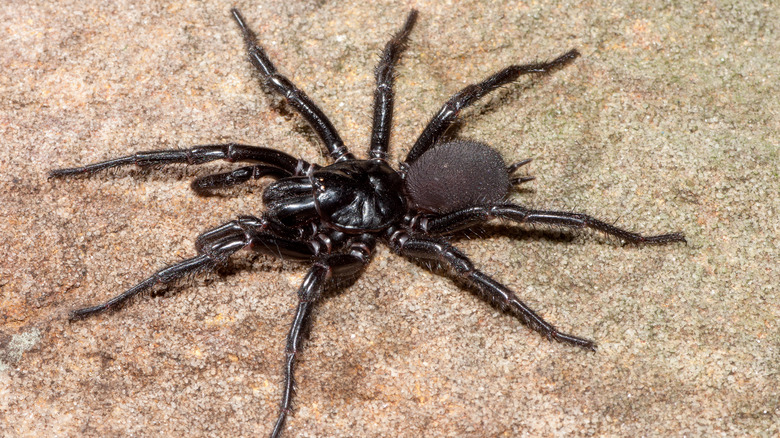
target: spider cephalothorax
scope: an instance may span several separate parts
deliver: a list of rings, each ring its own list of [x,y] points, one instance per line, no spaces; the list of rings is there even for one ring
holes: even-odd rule
[[[75,310],[70,317],[76,319],[100,313],[157,284],[168,283],[192,273],[213,269],[243,248],[310,264],[309,270],[298,292],[299,302],[287,340],[282,401],[272,436],[280,436],[291,408],[294,369],[306,326],[327,282],[357,275],[369,261],[378,240],[398,254],[423,261],[437,262],[446,267],[467,286],[520,319],[532,329],[551,339],[593,350],[595,342],[560,332],[517,298],[514,292],[474,267],[468,258],[448,242],[446,235],[497,218],[524,224],[547,224],[572,228],[590,228],[636,244],[654,244],[685,241],[681,232],[645,237],[579,213],[527,209],[506,201],[510,187],[533,178],[511,176],[527,159],[508,166],[497,152],[485,144],[466,140],[442,141],[443,136],[457,118],[460,111],[497,88],[527,74],[545,74],[574,60],[580,54],[574,49],[549,62],[510,66],[454,94],[430,121],[409,152],[399,172],[385,161],[392,119],[394,70],[418,14],[412,10],[401,30],[386,44],[377,67],[372,136],[367,160],[359,160],[349,153],[331,122],[309,98],[276,69],[237,10],[231,11],[242,32],[250,58],[266,85],[304,117],[323,142],[335,163],[321,167],[273,149],[232,143],[197,146],[188,149],[144,152],[86,166],[51,171],[51,178],[91,173],[123,165],[158,166],[174,163],[194,165],[217,160],[252,163],[233,171],[199,177],[191,185],[199,193],[232,186],[265,176],[277,179],[262,193],[267,210],[258,217],[242,216],[199,235],[196,241],[197,255],[161,270],[117,296],[97,306]]]

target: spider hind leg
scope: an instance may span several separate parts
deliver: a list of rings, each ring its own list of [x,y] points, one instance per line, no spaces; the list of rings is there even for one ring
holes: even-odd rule
[[[530,209],[514,204],[500,204],[485,206],[475,206],[429,218],[426,222],[424,231],[436,235],[440,235],[450,233],[483,223],[494,218],[505,219],[519,224],[538,225],[550,225],[573,229],[587,228],[619,238],[628,243],[648,245],[678,242],[687,242],[682,232],[678,232],[647,236],[620,228],[582,213]]]
[[[454,271],[458,277],[488,300],[517,317],[533,330],[543,335],[549,339],[595,351],[596,345],[594,341],[561,332],[545,320],[519,299],[514,292],[502,284],[475,268],[467,256],[442,239],[429,237],[411,236],[405,232],[397,232],[390,239],[390,246],[396,253],[412,258],[436,262],[440,262]]]

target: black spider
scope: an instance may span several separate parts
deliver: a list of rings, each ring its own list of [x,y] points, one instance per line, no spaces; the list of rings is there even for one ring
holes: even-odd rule
[[[251,61],[268,87],[280,95],[306,119],[324,143],[334,163],[323,168],[274,149],[238,144],[202,145],[183,150],[150,151],[85,166],[51,171],[51,178],[85,174],[123,165],[158,166],[176,163],[195,165],[217,160],[254,163],[230,172],[204,176],[193,181],[192,187],[199,194],[266,176],[277,178],[263,193],[263,202],[269,207],[261,217],[243,216],[203,233],[195,240],[198,255],[163,269],[119,295],[99,305],[72,311],[71,320],[100,313],[159,283],[169,283],[188,274],[213,269],[243,248],[307,263],[311,266],[298,292],[299,302],[287,340],[283,391],[279,415],[271,436],[279,436],[291,407],[295,363],[306,327],[328,281],[356,276],[370,260],[377,241],[382,241],[398,254],[448,267],[461,281],[548,338],[595,351],[595,342],[560,332],[517,298],[513,291],[477,269],[463,253],[451,245],[444,236],[498,218],[524,224],[545,224],[571,228],[591,228],[636,244],[654,244],[685,241],[681,232],[645,237],[579,213],[528,209],[505,201],[511,187],[534,178],[511,176],[530,159],[507,166],[500,155],[484,143],[462,140],[439,142],[462,110],[494,90],[528,73],[544,74],[570,63],[580,54],[574,49],[549,62],[510,66],[475,84],[469,85],[450,98],[426,126],[397,172],[385,162],[392,119],[394,70],[418,14],[413,9],[401,30],[386,44],[377,68],[372,133],[368,160],[359,160],[349,153],[332,124],[318,106],[284,76],[279,74],[236,8],[232,15],[242,32]]]

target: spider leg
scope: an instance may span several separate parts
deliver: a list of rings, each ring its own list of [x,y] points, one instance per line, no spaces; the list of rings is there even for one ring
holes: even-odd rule
[[[241,184],[251,179],[258,179],[265,176],[270,176],[276,178],[280,178],[292,176],[292,174],[287,171],[277,167],[264,165],[257,165],[253,166],[249,166],[236,169],[230,172],[208,175],[195,179],[191,184],[192,189],[199,194],[209,194],[211,189],[230,187]]]
[[[442,239],[418,236],[412,236],[401,230],[394,233],[389,240],[390,247],[397,253],[411,258],[420,259],[443,263],[451,268],[460,279],[479,292],[482,296],[515,315],[533,330],[551,339],[595,351],[596,345],[593,341],[568,334],[558,331],[554,326],[547,322],[519,299],[512,290],[475,268],[466,255]]]
[[[467,228],[494,218],[506,219],[514,222],[528,224],[547,224],[573,228],[588,228],[606,233],[633,244],[663,244],[673,242],[686,242],[684,235],[679,232],[650,236],[646,236],[623,229],[581,213],[558,211],[537,210],[529,209],[513,204],[503,204],[494,206],[472,207],[435,217],[429,218],[422,224],[425,232],[438,235],[448,233]]]
[[[279,414],[270,437],[275,438],[281,435],[286,419],[292,410],[292,401],[295,390],[294,375],[297,357],[301,350],[304,336],[311,321],[311,312],[321,296],[326,283],[330,278],[349,277],[355,275],[367,264],[375,244],[373,237],[365,236],[365,240],[353,243],[349,254],[325,254],[319,257],[315,264],[311,267],[298,291],[299,303],[287,339],[285,352],[284,377],[284,384]]]
[[[242,31],[250,62],[256,67],[266,85],[285,99],[311,126],[323,142],[332,158],[337,162],[355,158],[348,151],[342,140],[333,125],[323,112],[303,91],[298,88],[286,77],[278,73],[275,67],[259,43],[256,34],[248,28],[242,14],[234,7],[231,12],[236,22]]]
[[[455,121],[462,110],[499,87],[515,81],[519,76],[534,73],[548,73],[569,63],[579,56],[579,51],[571,50],[551,61],[543,63],[536,63],[510,66],[494,74],[481,82],[469,85],[459,91],[449,99],[427,125],[407,156],[405,162],[410,163],[414,161],[435,144]]]
[[[297,260],[308,260],[316,254],[316,250],[311,244],[275,236],[263,231],[266,224],[265,220],[249,216],[244,216],[201,234],[196,241],[197,256],[182,261],[162,269],[129,289],[101,304],[76,310],[71,313],[70,320],[78,320],[105,311],[158,284],[166,284],[190,274],[213,269],[225,261],[234,253],[248,246],[259,252]]]
[[[91,174],[105,169],[130,165],[136,165],[140,167],[157,166],[179,163],[190,165],[197,165],[218,160],[233,162],[247,161],[263,163],[271,167],[278,168],[280,172],[292,174],[304,174],[312,165],[305,161],[297,159],[283,152],[269,148],[232,143],[215,145],[200,145],[181,150],[162,150],[138,152],[132,155],[117,158],[80,167],[56,169],[49,172],[49,177],[53,178],[84,174]]]
[[[409,34],[417,18],[417,10],[411,10],[404,25],[385,46],[375,71],[377,85],[374,95],[373,129],[369,154],[371,158],[385,159],[392,125],[394,92],[393,87],[395,71],[395,67],[407,42]]]

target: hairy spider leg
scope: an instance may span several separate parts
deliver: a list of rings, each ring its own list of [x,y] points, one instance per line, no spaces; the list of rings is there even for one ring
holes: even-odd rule
[[[371,253],[375,245],[375,239],[369,235],[363,235],[360,240],[352,244],[349,253],[324,254],[320,256],[308,272],[298,291],[299,302],[294,319],[288,334],[285,352],[286,357],[284,369],[284,384],[279,414],[271,435],[272,438],[277,438],[281,435],[287,417],[292,410],[292,401],[295,391],[294,374],[297,356],[301,350],[304,335],[311,322],[311,312],[321,296],[325,285],[329,279],[342,277],[346,278],[357,275],[369,261]]]
[[[213,269],[224,262],[232,255],[243,248],[250,247],[255,251],[295,260],[309,260],[316,255],[316,248],[308,243],[280,237],[264,232],[265,220],[249,216],[243,216],[237,220],[232,221],[201,234],[196,240],[197,256],[166,267],[122,293],[101,304],[76,310],[71,313],[70,320],[81,319],[105,311],[122,303],[128,299],[158,284],[167,284],[187,275]]]
[[[680,232],[649,236],[643,235],[623,229],[581,213],[561,211],[535,210],[512,204],[500,204],[502,205],[472,207],[438,216],[428,217],[424,224],[424,232],[439,235],[461,230],[481,223],[494,218],[506,219],[514,222],[526,224],[546,224],[572,228],[590,228],[619,238],[629,243],[638,244],[663,244],[673,242],[686,242],[684,235]]]
[[[370,158],[386,159],[393,116],[394,94],[393,87],[395,76],[395,67],[408,41],[408,37],[417,19],[418,13],[414,8],[409,14],[403,27],[386,45],[380,57],[380,61],[375,70],[376,86],[374,97],[373,126],[369,154]]]
[[[56,169],[49,172],[49,177],[52,178],[94,173],[106,169],[130,165],[136,165],[140,167],[157,166],[179,163],[190,165],[198,165],[218,160],[223,160],[229,162],[237,162],[246,161],[263,163],[267,166],[275,168],[286,174],[303,174],[311,167],[309,163],[277,150],[263,147],[246,145],[234,143],[227,144],[199,145],[180,150],[163,150],[138,152],[134,154],[88,165],[80,167]]]
[[[523,321],[528,327],[550,339],[595,351],[596,345],[593,341],[561,332],[545,320],[519,299],[514,292],[474,267],[472,263],[467,256],[444,240],[431,237],[415,236],[410,235],[405,231],[396,231],[389,239],[390,247],[398,254],[412,258],[440,262],[450,267],[460,279],[479,292],[484,298],[488,299],[503,309],[509,311]]]
[[[332,158],[337,162],[354,159],[347,149],[335,128],[324,113],[303,91],[298,88],[286,77],[278,73],[276,68],[258,42],[256,34],[248,28],[242,14],[234,7],[231,12],[234,19],[242,31],[250,61],[256,68],[261,75],[264,82],[269,88],[284,98],[311,126],[323,142]]]
[[[466,86],[450,98],[430,121],[423,131],[406,157],[406,163],[412,163],[430,148],[436,144],[458,117],[461,111],[497,88],[517,80],[519,76],[533,73],[546,74],[569,63],[579,56],[579,52],[575,48],[549,62],[518,65],[512,65],[494,74],[481,82]]]

